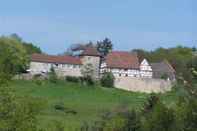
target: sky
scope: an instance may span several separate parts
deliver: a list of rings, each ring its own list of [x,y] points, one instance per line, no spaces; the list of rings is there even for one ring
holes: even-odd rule
[[[64,52],[71,44],[84,43],[91,41],[95,42],[99,40],[102,40],[106,37],[110,38],[114,45],[114,50],[131,50],[136,48],[140,48],[148,50],[152,50],[159,47],[173,47],[179,45],[188,46],[192,47],[197,45],[197,0],[0,0],[0,35],[9,35],[16,32],[24,41],[31,42],[40,47],[45,52],[49,54],[58,54]]]

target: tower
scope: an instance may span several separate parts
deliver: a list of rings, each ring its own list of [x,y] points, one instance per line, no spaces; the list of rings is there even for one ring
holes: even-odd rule
[[[80,56],[83,66],[88,65],[86,64],[91,64],[93,68],[93,76],[91,76],[95,79],[99,79],[100,71],[100,57],[101,57],[99,52],[98,52],[96,48],[92,47],[86,47]]]

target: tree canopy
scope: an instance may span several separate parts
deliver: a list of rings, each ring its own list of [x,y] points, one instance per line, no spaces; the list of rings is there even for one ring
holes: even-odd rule
[[[23,41],[23,40],[19,35],[14,33],[15,34],[11,34],[10,37],[11,38],[16,40],[21,43],[24,47],[28,55],[29,54],[30,55],[34,53],[42,53],[41,49],[33,44],[34,43],[31,43]]]
[[[112,52],[113,46],[112,41],[108,38],[106,38],[102,41],[98,41],[96,47],[97,45],[97,50],[99,51],[102,56],[106,56],[111,50]]]
[[[28,57],[27,53],[24,47],[21,42],[17,40],[10,37],[0,37],[0,72],[12,75],[20,72],[26,69],[28,65],[29,60]]]

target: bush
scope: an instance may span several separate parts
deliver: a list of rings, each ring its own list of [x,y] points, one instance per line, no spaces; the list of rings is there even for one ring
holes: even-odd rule
[[[58,103],[54,105],[54,109],[58,111],[65,112],[63,113],[69,114],[76,115],[77,113],[78,112],[73,109],[65,107],[66,106],[62,103]]]
[[[33,76],[33,80],[32,80],[35,84],[40,86],[41,85],[43,84],[42,75],[41,74],[37,74]]]
[[[148,98],[146,103],[145,103],[144,107],[143,111],[144,109],[144,113],[148,113],[152,111],[155,106],[156,106],[159,101],[159,97],[153,93],[151,94],[150,94],[149,98]]]
[[[49,81],[52,83],[57,83],[58,79],[54,69],[53,66],[50,70],[49,75]]]
[[[114,79],[115,79],[112,73],[110,72],[106,72],[108,73],[104,73],[100,81],[101,81],[101,85],[105,87],[114,87]]]
[[[162,73],[161,79],[167,80],[168,78],[168,76],[165,72],[163,75]]]
[[[66,76],[65,79],[66,81],[71,82],[77,83],[80,82],[80,78],[78,77],[70,76]]]
[[[84,81],[85,81],[87,85],[94,85],[95,83],[95,82],[92,77],[84,77]]]
[[[156,103],[158,104],[154,107],[152,112],[148,113],[145,121],[143,129],[145,130],[143,131],[177,131],[176,123],[176,119],[174,110],[167,108],[164,104],[160,103]]]

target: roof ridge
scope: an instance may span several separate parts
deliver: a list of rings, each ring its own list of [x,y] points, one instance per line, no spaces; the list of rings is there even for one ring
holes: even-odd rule
[[[31,59],[32,61],[43,62],[56,63],[60,63],[75,64],[82,64],[80,58],[72,56],[67,55],[61,56],[55,55],[39,54],[32,54]]]

